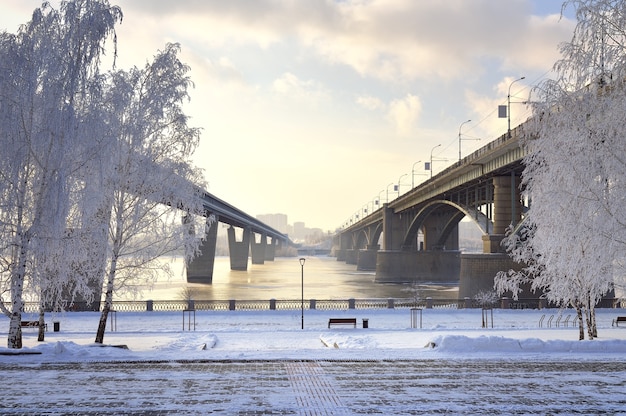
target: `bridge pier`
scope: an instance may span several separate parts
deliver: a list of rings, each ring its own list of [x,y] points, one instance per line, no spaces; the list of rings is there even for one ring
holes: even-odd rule
[[[456,282],[459,280],[460,268],[460,251],[403,251],[397,250],[387,251],[383,250],[378,252],[376,268],[375,282],[388,283],[427,282]]]
[[[507,228],[511,225],[517,225],[521,219],[522,207],[519,185],[519,177],[512,174],[509,176],[499,176],[493,178],[494,194],[493,192],[494,209],[493,232],[483,236],[483,253],[501,253],[505,251],[501,244],[505,236]]]
[[[217,237],[218,222],[216,217],[215,221],[210,224],[205,240],[201,243],[199,255],[191,260],[186,266],[186,270],[187,282],[192,283],[198,283],[211,284],[214,266]]]
[[[364,249],[358,251],[357,264],[357,270],[362,271],[372,271],[376,270],[377,258],[379,247],[379,245],[371,245]]]
[[[275,260],[276,246],[276,239],[272,238],[270,238],[270,243],[266,245],[265,250],[265,260],[268,261],[273,261]]]
[[[459,287],[459,298],[463,298],[467,297],[472,298],[479,292],[490,292],[494,291],[494,279],[497,273],[501,271],[506,271],[510,269],[519,270],[523,267],[518,263],[514,262],[507,253],[463,253],[461,256],[461,261]],[[527,294],[530,298],[533,294]]]
[[[256,241],[256,234],[252,233],[252,237],[250,240],[251,255],[252,259],[252,264],[264,264],[266,254],[267,238],[265,234],[261,234],[260,237],[259,242]]]
[[[358,254],[359,250],[357,249],[346,249],[348,250],[344,250],[346,264],[352,264],[356,265],[358,262]]]
[[[251,231],[248,229],[243,229],[242,241],[237,241],[235,233],[235,228],[232,226],[228,228],[228,237],[230,257],[231,270],[240,270],[245,271],[247,268],[250,244],[250,237]]]

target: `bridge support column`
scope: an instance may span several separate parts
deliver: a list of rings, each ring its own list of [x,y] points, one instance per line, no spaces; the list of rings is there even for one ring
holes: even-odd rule
[[[397,250],[391,251],[387,251],[383,250],[378,252],[376,268],[376,274],[375,281],[387,283],[428,282],[457,282],[459,279],[460,267],[460,251],[401,251]]]
[[[522,266],[514,261],[505,253],[463,253],[461,256],[461,261],[459,287],[459,299],[467,297],[472,298],[479,292],[490,292],[494,291],[494,278],[499,271],[505,271],[511,269],[516,270],[520,270]],[[524,295],[529,297],[533,294],[528,292]]]
[[[237,241],[235,233],[235,228],[231,226],[228,229],[228,237],[230,257],[231,270],[247,270],[250,242],[250,235],[251,231],[248,229],[243,229],[243,234],[242,241]]]
[[[216,247],[218,223],[217,217],[214,222],[210,224],[205,240],[201,243],[200,250],[200,254],[189,262],[186,267],[187,282],[192,283],[200,283],[211,284],[214,265]]]
[[[389,208],[388,203],[383,204],[382,213],[383,215],[382,222],[383,245],[382,249],[386,251],[395,250],[400,250],[402,247],[404,234],[409,225],[409,216],[395,213],[393,208]]]
[[[483,253],[496,253],[505,251],[500,244],[505,235],[507,227],[511,224],[516,225],[521,219],[522,206],[521,202],[519,186],[519,178],[513,174],[509,176],[493,177],[494,191],[493,199],[494,201],[494,218],[493,233],[487,236],[483,236]]]
[[[355,264],[355,266],[358,262],[358,254],[359,250],[357,249],[346,249],[348,250],[344,250],[346,264]]]
[[[265,260],[268,261],[274,261],[276,253],[276,239],[274,238],[270,238],[270,243],[266,245],[265,250]]]
[[[376,270],[377,254],[379,249],[379,245],[370,245],[365,249],[358,251],[357,264],[357,270],[362,271],[371,271]]]
[[[260,239],[258,243],[256,241],[255,235],[253,232],[250,241],[252,264],[264,264],[267,242],[267,238],[265,234],[260,234]]]

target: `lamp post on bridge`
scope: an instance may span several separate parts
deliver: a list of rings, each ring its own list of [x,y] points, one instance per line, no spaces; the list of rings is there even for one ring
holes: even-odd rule
[[[417,164],[422,162],[421,160],[416,162],[415,162],[412,167],[412,180],[411,189],[413,189],[415,185],[414,184],[414,176],[417,175],[428,175],[425,173],[415,173],[415,167]]]
[[[511,135],[511,122],[510,109],[511,99],[510,101],[511,95],[511,88],[514,83],[525,79],[525,75],[511,82],[508,89],[507,102],[507,109],[508,129],[508,136],[510,139]]]
[[[372,213],[376,211],[378,206],[380,205],[380,200],[378,196],[376,196],[372,201]]]
[[[386,201],[388,204],[389,200],[389,186],[394,185],[394,183],[391,183],[387,185],[386,192]]]
[[[408,175],[409,174],[404,174],[399,177],[397,187],[398,197],[400,196],[400,192],[401,180],[403,177]]]
[[[303,274],[304,266],[306,259],[304,258],[300,258],[299,260],[301,267],[301,329],[304,329],[304,302],[303,289],[304,285]]]
[[[430,167],[429,165],[430,171],[430,176],[432,179],[433,173],[433,165],[432,167],[433,159],[433,151],[438,147],[442,145],[440,144],[439,144],[435,146],[431,149],[430,156]]]
[[[367,217],[368,213],[369,203],[366,203],[364,207],[366,208],[363,208],[362,206],[363,215],[364,213],[363,218]]]
[[[468,120],[460,124],[459,129],[458,137],[459,145],[459,160],[460,162],[462,158],[461,147],[462,136],[461,131],[463,125],[472,121],[469,118]]]

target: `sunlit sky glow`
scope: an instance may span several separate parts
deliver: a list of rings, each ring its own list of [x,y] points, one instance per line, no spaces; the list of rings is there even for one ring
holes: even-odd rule
[[[181,44],[181,59],[192,67],[191,76],[195,86],[186,110],[193,126],[203,128],[201,143],[194,160],[205,172],[209,192],[252,215],[286,213],[290,222],[303,221],[307,226],[333,230],[374,201],[397,197],[392,187],[400,181],[402,194],[428,177],[423,164],[434,152],[434,174],[458,160],[460,125],[471,118],[463,127],[462,153],[463,157],[507,131],[507,119],[498,119],[497,106],[505,103],[510,82],[523,76],[527,77],[513,85],[514,102],[526,99],[531,87],[550,75],[553,64],[558,58],[558,43],[570,40],[575,22],[570,9],[561,17],[561,0],[349,0],[343,1],[321,0],[123,0],[110,2],[121,7],[125,17],[118,29],[118,68],[142,66],[170,41]],[[27,22],[40,1],[3,0],[0,29],[15,33],[19,25]],[[522,104],[514,103],[511,112],[512,126],[524,121],[531,112]]]

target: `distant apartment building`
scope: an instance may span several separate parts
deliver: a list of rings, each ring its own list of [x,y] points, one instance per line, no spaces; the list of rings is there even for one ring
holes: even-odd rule
[[[293,237],[300,240],[304,239],[306,235],[306,230],[305,223],[303,222],[294,222],[293,227]]]
[[[259,220],[282,233],[287,234],[289,233],[288,222],[288,218],[286,214],[263,214],[255,216]]]
[[[318,240],[323,237],[323,233],[321,229],[316,228],[312,229],[306,227],[304,222],[294,222],[293,225],[288,224],[288,218],[286,214],[261,214],[256,216],[257,219],[282,233],[286,234],[294,241]]]

